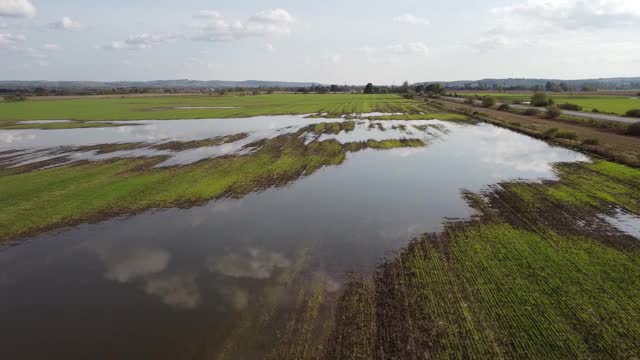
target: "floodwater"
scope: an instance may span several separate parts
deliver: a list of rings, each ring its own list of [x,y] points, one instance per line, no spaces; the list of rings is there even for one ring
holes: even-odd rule
[[[602,218],[623,234],[627,234],[640,240],[640,217],[636,215],[627,212],[621,209],[615,208],[612,215],[604,215],[600,217]]]
[[[252,151],[249,145],[258,141],[296,132],[313,121],[302,116],[273,116],[248,119],[152,120],[131,122],[115,121],[111,123],[128,126],[49,130],[34,129],[18,130],[0,130],[0,152],[10,150],[19,151],[0,155],[0,166],[15,167],[62,158],[51,166],[59,166],[83,160],[106,160],[116,158],[125,158],[163,156],[168,157],[156,167],[191,164],[200,160],[227,155],[239,155]],[[408,138],[428,141],[437,136],[437,132],[446,130],[446,124],[438,121],[394,121],[376,122],[365,120],[358,120],[356,130],[347,134],[339,134],[335,137],[343,142]],[[246,132],[249,135],[238,140],[217,145],[177,151],[156,149],[154,145],[175,141],[204,140]],[[143,143],[131,149],[103,153],[96,149],[90,150],[81,147],[102,144],[126,144],[129,143]],[[323,119],[324,122],[341,122],[343,119]],[[379,128],[372,129],[377,123],[384,127],[382,132]],[[309,133],[309,141],[316,138]],[[322,141],[332,136],[322,136]]]
[[[66,161],[57,165],[82,160],[105,160],[113,158],[152,156],[167,156],[168,160],[158,166],[183,165],[207,158],[238,153],[247,145],[258,140],[272,138],[276,136],[295,132],[311,122],[303,116],[273,116],[247,119],[164,120],[126,121],[113,121],[113,123],[131,126],[49,130],[32,129],[20,130],[0,130],[0,152],[4,150],[21,150],[18,158],[14,152],[12,155],[10,167],[15,167],[65,156]],[[175,141],[205,140],[227,135],[239,134],[244,132],[250,135],[235,142],[220,145],[182,151],[166,151],[150,148],[150,146]],[[101,154],[96,150],[84,151],[77,147],[105,144],[140,143],[147,146],[130,150],[112,152]],[[0,165],[4,164],[0,157]]]
[[[468,218],[473,213],[460,196],[463,189],[474,191],[507,179],[543,180],[556,178],[550,165],[555,162],[589,161],[584,155],[487,124],[469,125],[436,121],[382,122],[385,130],[361,120],[352,133],[325,134],[312,142],[332,138],[342,142],[400,137],[427,139],[426,147],[385,150],[367,150],[349,154],[344,164],[324,168],[283,187],[273,188],[236,199],[222,199],[195,208],[159,210],[51,232],[0,249],[0,359],[85,359],[110,358],[155,359],[196,358],[241,359],[264,358],[286,339],[279,338],[296,315],[310,290],[319,284],[323,298],[314,330],[331,323],[331,304],[339,295],[348,271],[371,272],[382,257],[391,256],[417,234],[441,230],[443,221]],[[17,149],[28,150],[93,144],[107,140],[114,142],[161,142],[170,139],[193,140],[244,132],[265,137],[288,133],[319,120],[292,116],[219,120],[143,121],[141,126],[96,129],[0,131],[1,150]],[[308,340],[322,341],[321,335]]]

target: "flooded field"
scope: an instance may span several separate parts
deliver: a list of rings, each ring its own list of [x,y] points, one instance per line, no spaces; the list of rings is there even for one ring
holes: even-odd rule
[[[476,213],[462,196],[463,190],[478,192],[491,185],[510,180],[540,181],[557,179],[552,163],[590,162],[587,156],[490,125],[423,120],[416,121],[322,120],[291,116],[233,119],[160,121],[137,121],[131,126],[59,130],[0,130],[0,165],[9,171],[31,164],[41,164],[27,171],[119,158],[162,157],[156,165],[167,171],[214,157],[249,156],[266,140],[282,136],[298,136],[306,146],[324,142],[350,144],[374,142],[378,145],[347,152],[345,161],[323,167],[275,187],[230,198],[223,198],[186,209],[153,210],[134,216],[116,218],[49,232],[4,246],[0,251],[0,353],[10,358],[204,358],[231,359],[256,358],[309,358],[320,352],[332,328],[336,302],[352,272],[372,274],[383,257],[391,257],[419,234],[442,231],[444,224],[470,218]],[[420,141],[418,146],[382,146],[391,141]]]

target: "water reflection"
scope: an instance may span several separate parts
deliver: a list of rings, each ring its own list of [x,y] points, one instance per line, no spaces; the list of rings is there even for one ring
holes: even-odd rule
[[[129,253],[123,255],[119,258],[106,255],[102,255],[104,261],[107,268],[105,278],[123,283],[138,277],[158,273],[166,269],[170,259],[170,254],[166,251],[162,250],[142,249],[137,249]]]
[[[554,151],[549,151],[549,146],[543,142],[539,142],[527,143],[527,146],[522,146],[522,141],[517,137],[509,136],[510,131],[501,128],[493,127],[485,127],[484,131],[480,135],[478,140],[481,142],[477,149],[482,152],[481,161],[497,167],[510,167],[522,172],[547,174],[552,170],[552,163],[563,161],[565,155],[560,152]],[[585,161],[587,157],[583,157],[580,161]]]
[[[443,218],[467,218],[473,213],[461,197],[461,189],[476,191],[496,182],[511,179],[539,180],[556,178],[550,165],[553,161],[589,161],[584,155],[489,125],[461,125],[425,121],[426,128],[407,127],[408,132],[388,124],[386,131],[371,130],[365,121],[353,133],[423,136],[431,140],[426,147],[414,149],[368,150],[350,154],[342,165],[323,168],[284,187],[273,188],[238,199],[223,199],[195,208],[152,211],[136,216],[83,225],[63,231],[42,235],[0,252],[0,353],[3,358],[37,359],[50,357],[86,359],[109,354],[111,358],[134,357],[138,359],[176,358],[187,344],[214,357],[226,350],[229,357],[246,358],[264,357],[265,345],[273,346],[268,337],[280,333],[289,316],[305,313],[300,308],[318,288],[324,299],[336,299],[347,271],[372,271],[381,257],[391,255],[419,233],[441,230]],[[239,125],[232,132],[247,131]],[[439,135],[436,139],[424,129]],[[317,318],[330,319],[330,313]],[[210,130],[200,136],[211,137]]]
[[[640,240],[640,217],[636,215],[627,212],[617,207],[612,215],[602,216],[602,218],[619,231],[623,233],[634,237]]]
[[[147,280],[144,289],[148,294],[157,296],[167,305],[178,308],[189,309],[197,308],[201,301],[200,292],[195,280],[195,274],[191,273],[182,273],[180,274],[173,274],[157,277],[153,277]]]
[[[245,254],[229,254],[219,258],[210,256],[207,260],[207,268],[212,272],[216,272],[228,276],[238,278],[266,279],[271,277],[273,271],[277,268],[284,268],[290,266],[290,261],[281,254],[258,248],[249,248]]]
[[[256,149],[248,145],[282,135],[295,133],[304,127],[319,120],[299,116],[276,116],[245,119],[222,119],[139,121],[132,126],[101,128],[47,130],[32,129],[26,130],[0,130],[0,151],[15,150],[23,151],[4,162],[0,160],[0,165],[16,167],[43,162],[44,167],[53,167],[81,161],[99,161],[117,158],[128,158],[162,156],[168,158],[156,166],[161,167],[190,164],[201,160],[227,155],[243,155]],[[337,134],[319,134],[311,133],[303,134],[308,142],[335,139],[343,143],[358,141],[397,139],[421,139],[428,142],[437,138],[447,129],[448,123],[424,120],[414,121],[389,121],[379,122],[364,120],[358,120],[354,131],[343,131]],[[189,149],[172,150],[158,149],[156,145],[179,142],[216,139],[246,133],[240,138],[214,145],[205,145]],[[97,145],[132,145],[124,149],[115,148],[108,151],[91,148]],[[342,122],[344,119],[323,119],[322,122]],[[132,122],[113,122],[130,126]],[[44,163],[53,159],[59,159],[54,163]]]

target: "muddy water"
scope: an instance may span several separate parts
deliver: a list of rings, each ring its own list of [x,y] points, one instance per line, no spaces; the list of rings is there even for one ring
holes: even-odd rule
[[[320,287],[323,301],[313,325],[314,334],[323,334],[331,320],[331,303],[338,296],[347,271],[372,271],[380,257],[391,256],[417,234],[440,230],[445,219],[466,218],[473,214],[461,197],[461,189],[477,190],[500,181],[515,178],[534,180],[555,178],[550,163],[562,161],[589,161],[583,155],[486,124],[462,125],[434,121],[427,147],[419,148],[363,151],[351,154],[342,165],[324,168],[285,187],[274,188],[237,199],[216,200],[198,208],[151,211],[135,217],[113,219],[42,235],[0,250],[0,359],[54,358],[75,359],[100,358],[133,358],[138,359],[189,358],[251,359],[267,356],[281,343],[295,347],[294,339],[280,339],[312,289]],[[382,131],[362,122],[352,134],[322,135],[345,140],[382,137]],[[212,133],[252,131],[253,120],[244,119],[249,126],[230,129],[203,130],[192,137],[210,137]],[[399,136],[388,122],[384,122],[388,136]],[[313,335],[304,339],[317,344],[322,337]],[[129,134],[126,142],[139,138]],[[40,144],[34,138],[27,144]],[[68,145],[49,139],[55,145]]]

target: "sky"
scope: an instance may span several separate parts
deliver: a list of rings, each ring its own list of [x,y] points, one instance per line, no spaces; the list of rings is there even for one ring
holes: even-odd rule
[[[226,0],[0,0],[0,80],[95,80],[99,81],[177,79],[310,81],[328,84],[399,84],[406,80],[412,82],[517,77],[570,79],[627,76],[640,76],[640,0],[418,0],[321,0]]]

